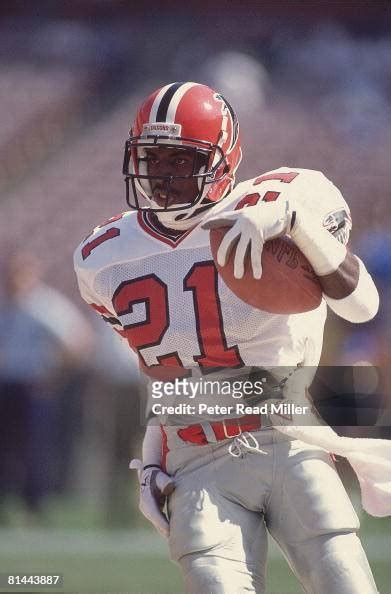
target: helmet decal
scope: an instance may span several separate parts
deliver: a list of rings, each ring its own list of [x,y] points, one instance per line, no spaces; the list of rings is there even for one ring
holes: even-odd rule
[[[231,144],[228,150],[228,153],[233,148],[238,138],[239,132],[239,124],[237,116],[232,107],[230,103],[225,99],[223,95],[217,93],[216,96],[219,99],[224,103],[228,111],[231,120],[232,130],[233,131],[232,136]]]

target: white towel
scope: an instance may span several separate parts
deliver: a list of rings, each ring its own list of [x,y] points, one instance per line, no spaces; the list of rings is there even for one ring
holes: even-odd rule
[[[322,425],[305,427],[301,426],[279,425],[275,424],[275,429],[291,437],[321,448],[327,451],[347,458],[357,476],[360,485],[362,505],[366,512],[373,516],[382,517],[391,515],[391,441],[382,439],[364,438],[352,438],[339,436],[331,427]]]

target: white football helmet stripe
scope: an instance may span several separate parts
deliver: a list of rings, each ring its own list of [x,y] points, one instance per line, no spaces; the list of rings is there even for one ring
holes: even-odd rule
[[[161,100],[168,89],[176,83],[172,83],[162,87],[162,88],[159,92],[155,98],[151,108],[151,110],[149,118],[149,122],[156,122],[156,119],[157,113]]]
[[[174,94],[171,100],[167,111],[167,115],[165,121],[174,123],[177,109],[180,101],[187,91],[195,86],[199,86],[199,83],[188,82],[188,83],[182,84],[179,88]]]

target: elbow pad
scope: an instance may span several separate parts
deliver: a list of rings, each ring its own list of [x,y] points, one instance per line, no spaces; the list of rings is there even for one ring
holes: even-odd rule
[[[359,262],[359,278],[357,286],[351,294],[341,299],[335,299],[323,294],[324,298],[330,307],[336,314],[350,322],[355,323],[363,323],[372,319],[377,313],[379,306],[379,295],[372,278],[362,261],[356,257]]]

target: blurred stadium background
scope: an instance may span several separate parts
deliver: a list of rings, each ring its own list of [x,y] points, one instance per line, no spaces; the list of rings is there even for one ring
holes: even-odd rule
[[[149,528],[137,512],[137,485],[127,469],[129,457],[138,454],[141,434],[136,364],[130,355],[84,307],[77,291],[72,265],[72,250],[95,225],[126,208],[121,170],[123,145],[138,101],[153,88],[175,80],[195,80],[219,88],[235,106],[241,122],[244,155],[239,180],[282,165],[320,169],[340,187],[353,211],[352,248],[364,258],[380,286],[382,307],[375,321],[358,328],[330,316],[326,331],[323,364],[347,366],[330,392],[348,392],[343,379],[349,373],[357,394],[379,403],[367,418],[365,405],[358,425],[352,434],[390,436],[388,415],[391,315],[390,213],[391,123],[391,4],[357,0],[330,3],[323,0],[260,2],[138,2],[115,0],[82,0],[26,2],[3,0],[0,9],[0,221],[0,312],[0,572],[62,572],[65,591],[181,592],[178,569],[167,561],[166,544]],[[362,536],[382,594],[391,594],[389,560],[391,547],[390,520],[362,517]],[[300,592],[278,551],[272,547],[269,568],[269,594]],[[341,462],[340,469],[356,502],[356,486],[350,471]]]

